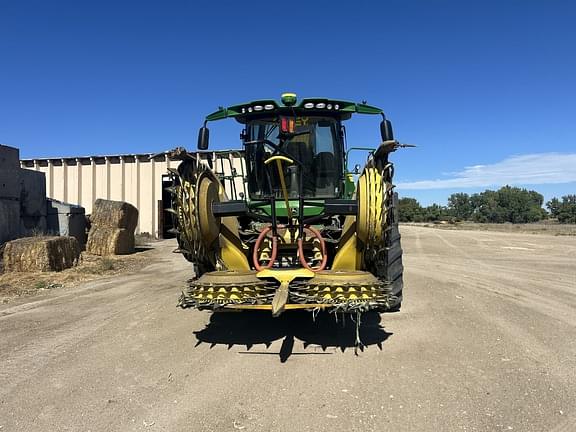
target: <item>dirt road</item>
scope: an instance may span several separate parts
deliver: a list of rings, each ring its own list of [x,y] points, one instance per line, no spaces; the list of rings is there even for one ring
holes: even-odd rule
[[[364,316],[360,335],[367,347],[356,357],[353,350],[354,326],[320,317],[315,324],[309,314],[287,314],[275,320],[267,314],[211,314],[175,308],[178,295],[190,268],[179,255],[169,253],[173,245],[160,242],[154,263],[138,273],[84,284],[81,288],[56,290],[47,296],[0,307],[0,431],[481,431],[543,431],[566,432],[576,430],[576,238],[483,232],[445,231],[415,227],[402,227],[406,271],[405,303],[401,313]]]

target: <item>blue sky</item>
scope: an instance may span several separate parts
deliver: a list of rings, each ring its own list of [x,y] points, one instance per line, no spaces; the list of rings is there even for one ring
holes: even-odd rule
[[[548,197],[576,192],[576,7],[572,1],[414,1],[404,0],[339,2],[321,1],[262,2],[108,1],[12,1],[0,1],[0,143],[20,147],[22,157],[65,156],[163,151],[180,145],[194,150],[197,132],[204,116],[218,107],[258,98],[278,97],[284,91],[294,91],[300,96],[326,96],[362,101],[382,107],[394,124],[397,140],[417,144],[418,148],[398,151],[394,156],[400,194],[417,198],[423,203],[442,202],[454,191],[475,192],[509,183],[529,187]],[[368,146],[379,144],[378,117],[369,117],[348,123],[349,144]],[[239,147],[239,125],[232,120],[211,125],[211,144],[214,149]]]

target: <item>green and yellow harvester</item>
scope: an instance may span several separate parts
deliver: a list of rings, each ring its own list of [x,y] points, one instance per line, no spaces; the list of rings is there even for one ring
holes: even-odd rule
[[[402,302],[403,275],[402,252],[395,208],[397,200],[392,181],[394,170],[389,158],[390,153],[403,146],[394,140],[391,124],[381,109],[365,104],[325,98],[309,98],[298,101],[295,94],[285,93],[280,100],[259,100],[223,108],[207,116],[198,138],[198,152],[193,154],[179,148],[173,155],[182,161],[176,170],[172,170],[173,218],[180,251],[193,265],[195,274],[180,299],[180,306],[216,310],[269,310],[275,317],[285,311],[298,309],[354,312],[399,310]],[[233,152],[241,162],[238,167],[231,166],[226,176],[214,170],[208,149],[209,133],[206,123],[232,117],[244,127],[241,133],[243,149]],[[382,142],[377,148],[346,147],[345,122],[354,114],[382,115],[380,130]],[[348,169],[350,151],[356,149],[369,151],[365,166]],[[240,187],[224,188],[225,179],[239,180]]]

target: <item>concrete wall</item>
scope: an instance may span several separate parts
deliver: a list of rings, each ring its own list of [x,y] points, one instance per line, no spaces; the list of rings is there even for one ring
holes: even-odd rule
[[[19,153],[17,149],[11,147],[0,145],[0,244],[11,239],[15,238],[19,235],[20,213],[20,209],[18,181],[17,173],[18,167]]]
[[[0,144],[0,244],[18,237],[29,235],[38,231],[44,232],[46,228],[46,193],[44,173],[20,169],[19,154],[18,149],[6,146]]]
[[[177,168],[179,161],[170,159],[167,154],[162,153],[152,158],[150,154],[135,154],[62,158],[31,159],[21,160],[21,167],[45,173],[47,197],[61,201],[80,205],[86,208],[86,214],[91,214],[94,201],[99,198],[126,201],[135,206],[139,211],[139,223],[136,233],[148,233],[155,236],[161,235],[161,220],[163,189],[162,178],[169,173],[168,168]],[[213,167],[216,172],[228,176],[232,175],[231,164],[239,176],[244,168],[243,160],[240,152],[211,152],[202,154],[201,159],[205,160],[209,154],[214,161]],[[229,196],[233,196],[234,184],[237,194],[245,189],[241,176],[232,180],[223,180]]]
[[[20,202],[21,236],[29,235],[36,231],[46,232],[47,227],[46,224],[47,208],[46,203],[46,181],[44,173],[27,170],[23,169],[19,169],[19,173],[21,190]]]
[[[20,210],[20,206],[19,202],[6,200],[0,198],[0,245],[19,236]]]

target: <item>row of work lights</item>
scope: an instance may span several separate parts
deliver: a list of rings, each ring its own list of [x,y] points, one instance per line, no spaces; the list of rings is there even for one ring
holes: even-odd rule
[[[304,108],[309,109],[314,109],[312,108],[321,109],[325,109],[332,110],[330,109],[339,110],[340,108],[339,104],[336,104],[332,105],[331,103],[319,102],[316,103],[310,102],[304,104]]]
[[[249,113],[263,111],[263,110],[270,111],[268,110],[272,110],[276,107],[272,104],[267,104],[265,105],[256,105],[248,107],[244,107],[240,110],[243,114],[247,112]]]
[[[323,102],[308,102],[304,104],[304,108],[309,109],[316,109],[339,110],[341,105]],[[272,104],[266,104],[264,105],[257,105],[246,107],[243,106],[241,110],[242,114],[255,112],[268,111],[272,110],[276,107]]]

